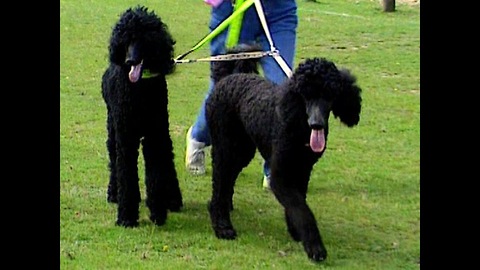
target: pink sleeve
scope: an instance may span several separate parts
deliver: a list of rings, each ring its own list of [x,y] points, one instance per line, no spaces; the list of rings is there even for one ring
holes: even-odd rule
[[[220,5],[223,1],[224,0],[204,0],[205,3],[213,7],[216,7]]]

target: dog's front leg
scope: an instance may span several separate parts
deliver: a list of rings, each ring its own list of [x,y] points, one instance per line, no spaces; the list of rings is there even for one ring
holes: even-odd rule
[[[138,226],[140,196],[138,172],[137,166],[139,141],[132,139],[132,137],[125,136],[117,132],[117,162],[116,160],[117,168],[117,184],[118,192],[117,196],[118,202],[118,208],[116,225],[128,227],[133,227]]]
[[[288,230],[293,239],[297,241],[302,241],[305,251],[310,259],[317,262],[325,260],[327,256],[327,252],[320,235],[314,215],[306,202],[305,192],[298,187],[294,187],[294,185],[286,185],[285,178],[277,176],[278,175],[273,168],[272,170],[271,181],[271,188],[278,201],[281,203],[284,208],[286,221]]]
[[[290,233],[295,232],[296,234],[291,237],[297,237],[302,243],[305,251],[308,257],[314,261],[324,261],[327,256],[327,252],[322,240],[313,214],[307,204],[303,203],[298,206],[287,208],[285,210],[285,217],[287,221],[288,226],[292,226],[289,229]]]
[[[117,160],[116,151],[116,147],[115,134],[113,118],[109,109],[107,121],[107,129],[108,137],[106,143],[109,156],[109,165],[108,163],[110,173],[109,182],[107,189],[107,201],[111,203],[118,203],[117,194],[117,189],[118,191],[117,182],[117,171],[116,158]]]

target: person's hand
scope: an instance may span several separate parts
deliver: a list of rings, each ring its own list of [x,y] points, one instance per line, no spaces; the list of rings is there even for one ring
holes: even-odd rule
[[[216,7],[220,5],[224,0],[204,0],[205,3],[213,7]]]

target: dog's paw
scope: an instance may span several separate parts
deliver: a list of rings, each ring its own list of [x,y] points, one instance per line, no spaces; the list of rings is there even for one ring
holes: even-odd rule
[[[318,244],[304,244],[304,248],[307,254],[308,258],[316,262],[320,262],[324,261],[327,257],[327,252],[325,248],[322,245]]]
[[[116,221],[116,225],[121,226],[128,228],[130,228],[137,227],[139,224],[137,220],[123,220],[119,219]]]
[[[221,239],[232,240],[236,238],[236,231],[231,227],[229,228],[215,229],[215,233],[217,238]]]

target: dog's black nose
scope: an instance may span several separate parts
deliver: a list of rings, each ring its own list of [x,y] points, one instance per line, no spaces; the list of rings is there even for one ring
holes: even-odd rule
[[[135,66],[139,64],[140,63],[142,62],[136,59],[127,58],[125,61],[125,64],[129,66]]]
[[[130,66],[135,65],[134,61],[131,59],[126,59],[125,62],[126,65]]]
[[[324,125],[319,123],[313,123],[308,125],[310,126],[310,127],[315,130],[320,130],[324,129]]]
[[[127,48],[127,50],[125,60],[125,64],[132,66],[138,65],[141,61],[142,57],[140,53],[142,51],[142,47],[140,43],[138,42],[132,42]]]

